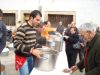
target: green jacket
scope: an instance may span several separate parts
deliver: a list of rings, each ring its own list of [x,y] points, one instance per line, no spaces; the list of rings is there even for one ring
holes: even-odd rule
[[[87,46],[87,47],[89,50],[88,57],[87,55],[86,65],[85,69],[86,73],[85,75],[100,75],[100,33],[97,33],[93,39]],[[84,60],[80,62],[77,64],[77,65],[80,70],[84,68]]]

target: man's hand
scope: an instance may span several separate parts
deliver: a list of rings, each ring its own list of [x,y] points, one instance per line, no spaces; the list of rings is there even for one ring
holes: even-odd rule
[[[72,73],[76,71],[77,69],[78,71],[78,67],[76,65],[74,66],[73,66],[70,68],[72,72]]]
[[[72,73],[76,71],[77,69],[78,71],[78,67],[75,65],[76,66],[72,66],[72,67],[68,69],[66,68],[62,71],[66,73],[72,72],[70,73]]]
[[[63,71],[64,73],[68,73],[71,72],[71,69],[69,69],[65,68]]]
[[[66,39],[68,39],[70,37],[68,36],[62,36]]]
[[[34,49],[32,48],[30,52],[30,53],[34,55],[38,58],[40,59],[41,58],[43,54],[40,50]]]
[[[82,43],[79,44],[83,47],[84,47],[84,44]]]

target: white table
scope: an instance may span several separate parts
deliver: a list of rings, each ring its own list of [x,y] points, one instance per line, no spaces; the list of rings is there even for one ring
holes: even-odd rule
[[[65,51],[65,47],[64,46],[65,46],[63,42],[63,46],[63,47],[61,52],[60,52],[58,57],[56,63],[55,69],[52,71],[47,72],[41,71],[35,68],[33,69],[30,75],[70,75],[70,73],[65,73],[61,71],[65,68],[68,68],[68,65],[66,56]]]

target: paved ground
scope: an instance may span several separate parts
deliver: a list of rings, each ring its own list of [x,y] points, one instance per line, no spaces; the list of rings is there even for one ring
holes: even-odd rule
[[[4,64],[6,69],[5,70],[5,75],[19,75],[19,74],[15,69],[15,60],[14,56],[15,56],[14,52],[12,50],[10,51],[8,56],[0,56],[1,63]],[[74,73],[70,75],[84,75],[84,73],[79,73],[81,72],[77,71]],[[78,59],[77,57],[77,61],[78,63]]]
[[[0,56],[0,60],[3,65],[5,65],[5,75],[19,75],[17,71],[15,69],[15,58],[14,57],[15,55],[13,51],[9,51],[9,52],[8,56]]]

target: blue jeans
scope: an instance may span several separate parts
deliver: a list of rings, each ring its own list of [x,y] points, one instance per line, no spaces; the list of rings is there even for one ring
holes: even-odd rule
[[[20,71],[19,69],[20,75],[29,75],[33,68],[35,63],[35,59],[32,57],[28,57],[27,56],[26,61],[20,69]]]

